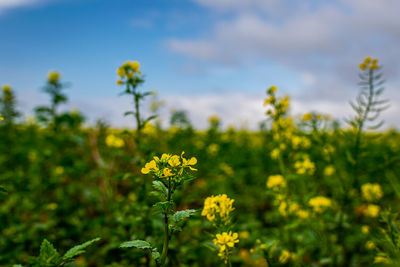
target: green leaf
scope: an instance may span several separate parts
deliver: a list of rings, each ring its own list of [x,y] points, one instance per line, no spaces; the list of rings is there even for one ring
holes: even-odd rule
[[[52,244],[46,239],[44,239],[42,243],[40,248],[40,252],[39,259],[44,262],[47,263],[57,264],[60,260],[60,256],[59,254]]]
[[[158,202],[153,205],[155,207],[163,211],[166,211],[173,207],[173,205],[174,205],[172,201],[166,201],[162,202]]]
[[[63,260],[69,260],[76,256],[81,254],[85,252],[85,248],[91,245],[91,244],[100,240],[100,238],[96,238],[79,245],[78,245],[74,247],[67,251],[63,257]]]
[[[158,191],[162,193],[164,197],[167,197],[168,195],[168,190],[164,184],[160,181],[153,181],[153,188]]]
[[[151,244],[145,241],[141,240],[132,240],[134,241],[129,241],[125,242],[120,245],[120,248],[128,248],[133,247],[141,249],[151,249]]]
[[[152,251],[152,254],[151,252],[152,257],[154,260],[158,260],[160,258],[160,254],[155,247]]]
[[[9,193],[8,192],[5,187],[1,186],[0,187],[0,193],[5,194]]]
[[[185,210],[183,210],[175,212],[173,216],[172,215],[172,219],[174,223],[178,223],[187,218],[191,216],[197,212],[197,210],[189,209]]]
[[[131,111],[127,111],[129,112],[125,112],[124,115],[125,116],[131,115],[135,115],[135,112]]]

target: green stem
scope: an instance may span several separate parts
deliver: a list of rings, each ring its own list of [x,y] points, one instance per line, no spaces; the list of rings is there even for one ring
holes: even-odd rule
[[[168,210],[164,212],[164,241],[162,253],[160,262],[161,266],[164,266],[166,258],[167,258],[168,251],[169,237],[169,229],[168,214]],[[172,192],[171,183],[171,178],[169,178],[168,185],[168,194],[167,201],[169,202],[171,198],[171,190]]]

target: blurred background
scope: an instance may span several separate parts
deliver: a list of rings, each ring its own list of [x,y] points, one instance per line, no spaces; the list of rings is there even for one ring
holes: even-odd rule
[[[143,88],[158,92],[158,99],[165,101],[161,115],[164,123],[168,122],[171,109],[186,110],[194,125],[203,128],[207,126],[207,117],[213,114],[219,115],[224,126],[248,127],[255,128],[264,117],[261,102],[266,88],[273,84],[292,97],[292,114],[313,110],[330,114],[340,120],[351,110],[347,100],[354,98],[357,92],[357,65],[366,56],[378,57],[383,64],[387,81],[386,94],[391,100],[392,107],[383,114],[388,126],[400,124],[398,117],[400,100],[400,52],[398,48],[400,21],[398,17],[400,2],[396,0],[374,1],[352,0],[317,1],[253,0],[156,0],[152,1],[138,0],[0,0],[0,84],[10,83],[16,91],[19,109],[27,116],[33,115],[32,108],[49,100],[39,91],[50,68],[62,72],[63,80],[71,83],[68,93],[70,101],[64,109],[77,108],[86,114],[89,124],[102,117],[114,126],[133,126],[128,118],[121,116],[130,105],[130,100],[117,95],[121,92],[116,85],[116,68],[128,59],[140,61],[146,81]]]

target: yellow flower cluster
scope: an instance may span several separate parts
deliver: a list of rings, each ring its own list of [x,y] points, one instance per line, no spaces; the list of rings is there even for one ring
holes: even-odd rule
[[[299,136],[293,136],[291,142],[292,140],[292,146],[294,149],[298,149],[300,147],[305,148],[309,148],[311,146],[311,142],[307,137]]]
[[[301,175],[306,174],[312,175],[314,173],[315,169],[315,164],[311,161],[307,155],[305,155],[302,161],[296,161],[294,165],[295,169],[296,169],[297,173]]]
[[[374,59],[370,57],[366,57],[363,62],[359,65],[360,70],[364,70],[369,69],[373,70],[374,69],[378,69],[379,67],[378,63],[378,59]]]
[[[220,123],[220,119],[217,115],[213,115],[209,117],[208,120],[211,125],[218,125]]]
[[[12,89],[11,85],[7,84],[5,85],[3,85],[2,89],[4,93],[10,93],[11,89]]]
[[[383,193],[380,185],[376,183],[366,183],[368,184],[363,184],[361,187],[362,196],[366,201],[371,202],[376,201],[382,198],[383,197]]]
[[[204,203],[204,207],[201,214],[202,216],[206,216],[209,221],[220,220],[225,223],[228,221],[230,212],[234,210],[234,209],[232,205],[234,201],[233,199],[228,198],[226,194],[222,194],[215,196],[207,197]]]
[[[59,72],[55,71],[50,71],[47,77],[48,78],[48,82],[52,84],[54,84],[58,82],[60,80],[61,76]]]
[[[279,261],[281,264],[285,264],[289,262],[289,260],[293,260],[292,261],[296,260],[297,256],[296,253],[288,251],[289,250],[283,250],[280,255],[279,257]]]
[[[125,78],[128,80],[132,79],[136,73],[141,76],[141,72],[139,70],[140,66],[139,62],[135,61],[134,62],[130,61],[127,61],[126,63],[121,66],[117,69],[117,73],[120,78],[120,79],[117,80],[117,84],[119,85],[123,85],[124,83],[123,79]]]
[[[327,176],[332,176],[336,171],[335,167],[333,165],[329,165],[325,167],[324,171],[324,175]]]
[[[216,234],[216,238],[214,240],[213,238],[213,243],[218,247],[219,251],[218,256],[220,256],[227,264],[229,253],[229,248],[233,248],[235,244],[239,242],[238,235],[237,233],[232,233],[232,231],[227,232],[223,232],[222,234]]]
[[[271,86],[267,91],[267,93],[268,97],[264,100],[264,106],[271,106],[272,109],[268,109],[266,113],[274,117],[278,117],[283,114],[288,110],[290,105],[289,100],[289,96],[287,95],[280,99],[277,98],[275,94],[277,90],[277,86]]]
[[[275,191],[279,191],[281,189],[286,187],[286,182],[282,175],[270,175],[268,179],[266,184],[267,188],[271,189]]]
[[[188,168],[193,171],[198,171],[194,168],[192,166],[197,164],[197,158],[193,157],[189,159],[184,158],[183,156],[185,152],[182,152],[180,156],[176,155],[166,154],[162,154],[161,158],[155,156],[150,162],[146,163],[144,168],[140,169],[143,174],[147,174],[152,173],[158,178],[166,178],[175,177],[182,174],[185,169]]]
[[[305,121],[310,121],[314,119],[321,119],[322,117],[323,116],[319,114],[315,114],[315,115],[312,113],[306,113],[305,115],[304,113],[302,120]]]
[[[380,210],[380,206],[373,204],[368,204],[364,210],[363,212],[365,216],[374,218],[378,217]]]
[[[0,121],[4,120],[4,119],[0,113]]]
[[[308,203],[313,208],[314,212],[318,213],[322,213],[325,209],[331,207],[332,205],[332,200],[326,197],[322,196],[316,196],[318,197],[311,198]]]
[[[309,216],[309,212],[303,209],[302,210],[300,206],[298,203],[289,201],[290,202],[285,201],[281,201],[278,208],[279,213],[284,217],[291,215],[295,215],[299,218],[303,220],[307,219]]]
[[[124,144],[124,140],[114,135],[111,134],[106,137],[105,142],[108,147],[112,147],[119,148],[123,146]]]

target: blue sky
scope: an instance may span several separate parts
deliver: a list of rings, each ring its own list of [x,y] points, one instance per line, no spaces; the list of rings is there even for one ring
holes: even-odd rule
[[[400,39],[398,32],[400,21],[395,10],[400,10],[400,2],[392,0],[376,1],[367,4],[362,0],[334,1],[314,1],[250,0],[158,0],[154,1],[136,0],[0,0],[0,84],[10,83],[16,89],[21,109],[29,114],[34,106],[47,100],[40,90],[50,69],[61,71],[64,80],[72,83],[72,87],[67,90],[71,102],[66,108],[77,107],[84,111],[91,121],[102,116],[117,126],[130,125],[130,121],[120,115],[129,107],[129,100],[118,97],[119,89],[115,84],[117,67],[127,60],[138,60],[146,77],[145,89],[156,90],[167,103],[164,113],[173,107],[187,110],[195,125],[203,127],[209,114],[219,114],[226,123],[238,125],[256,125],[263,117],[262,98],[267,87],[273,83],[293,97],[293,114],[305,112],[311,109],[341,117],[351,110],[343,107],[357,92],[357,65],[362,58],[369,55],[380,58],[387,69],[387,76],[392,79],[386,92],[394,102],[387,118],[390,124],[400,125],[395,116],[400,98],[398,91],[400,54],[396,44]]]

